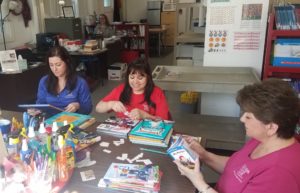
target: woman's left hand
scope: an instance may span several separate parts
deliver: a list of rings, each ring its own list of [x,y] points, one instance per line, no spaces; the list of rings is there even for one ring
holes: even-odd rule
[[[131,110],[128,116],[129,116],[130,119],[137,120],[144,119],[145,117],[145,112],[139,109],[135,108],[136,109]]]
[[[65,106],[65,111],[68,112],[75,112],[80,108],[80,104],[77,102],[72,102],[74,103],[70,103],[66,108]]]
[[[204,179],[202,173],[200,171],[200,166],[199,159],[197,159],[195,165],[194,169],[191,169],[187,167],[182,164],[181,164],[179,160],[174,160],[174,162],[177,166],[179,171],[180,171],[181,175],[183,175],[187,177],[194,185],[198,183],[200,181],[204,181]]]

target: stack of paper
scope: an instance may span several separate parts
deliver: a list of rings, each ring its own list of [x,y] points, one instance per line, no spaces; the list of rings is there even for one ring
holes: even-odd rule
[[[163,147],[167,147],[169,143],[173,130],[173,124],[174,122],[159,120],[161,121],[143,120],[134,128],[132,130],[129,134],[129,140],[133,143],[139,144],[156,146]]]
[[[108,134],[119,137],[123,137],[126,138],[131,129],[136,126],[139,122],[139,120],[132,120],[128,118],[122,118],[124,119],[112,117],[110,118],[109,118],[99,125],[97,127],[97,132],[105,133]]]
[[[160,176],[159,166],[149,166],[130,164],[112,163],[106,173],[104,177],[99,180],[98,186],[101,187],[133,192],[154,193],[159,192],[160,188],[160,182],[161,174]]]

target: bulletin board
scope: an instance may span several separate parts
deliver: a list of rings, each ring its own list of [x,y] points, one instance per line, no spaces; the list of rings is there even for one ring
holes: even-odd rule
[[[243,67],[252,67],[255,69],[259,76],[261,75],[263,60],[265,38],[268,15],[269,0],[207,0],[206,32],[205,35],[204,66],[220,66]]]

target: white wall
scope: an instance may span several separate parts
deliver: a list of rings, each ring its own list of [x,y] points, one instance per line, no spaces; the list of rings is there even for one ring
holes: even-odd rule
[[[146,19],[147,17],[146,13],[147,5],[147,1],[149,0],[124,0],[124,20],[128,21],[139,22],[141,18],[142,19]]]
[[[44,26],[44,18],[49,17],[56,17],[60,15],[60,8],[56,1],[52,0],[27,0],[29,4],[31,11],[32,19],[29,23],[29,27],[25,28],[24,23],[22,16],[15,16],[11,14],[7,17],[4,25],[6,40],[6,49],[13,49],[17,47],[22,46],[27,43],[35,43],[36,39],[36,33],[43,32]],[[77,0],[79,7],[79,15],[82,19],[82,23],[84,23],[84,17],[94,13],[94,10],[97,14],[101,13],[105,13],[112,22],[113,10],[112,8],[103,8],[103,0]],[[3,18],[8,12],[8,7],[7,2],[10,0],[3,0],[2,6]],[[1,28],[0,29],[0,50],[4,50],[4,47]],[[71,5],[72,0],[66,0],[66,5]]]
[[[35,4],[34,0],[28,0],[29,5],[31,10],[32,19],[29,23],[29,27],[25,27],[23,19],[21,15],[19,16],[15,16],[11,14],[7,17],[7,19],[4,23],[4,29],[6,38],[6,45],[7,49],[12,49],[19,46],[23,45],[26,43],[31,43],[33,39],[35,36],[38,24],[36,22],[36,9],[32,9],[34,2]],[[3,12],[3,18],[8,12],[8,0],[4,0],[1,7]],[[2,31],[0,29],[0,50],[4,50],[4,47],[2,35]]]

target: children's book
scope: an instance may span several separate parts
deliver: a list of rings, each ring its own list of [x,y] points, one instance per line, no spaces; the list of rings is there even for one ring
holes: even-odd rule
[[[99,181],[98,186],[101,187],[106,187],[116,189],[129,191],[134,192],[158,192],[160,185],[160,177],[159,166],[141,165],[132,164],[112,163],[106,173],[104,177]]]
[[[195,162],[196,161],[198,156],[196,152],[191,149],[188,144],[183,138],[182,136],[178,136],[175,140],[171,145],[167,151],[167,152],[174,160],[178,160],[184,165],[190,168],[194,168]]]
[[[51,125],[54,123],[52,122],[57,122],[58,127],[64,126],[63,125],[64,121],[67,121],[68,124],[72,124],[75,126],[79,126],[85,123],[86,122],[91,121],[89,120],[94,119],[93,117],[89,115],[85,115],[76,113],[66,112],[61,112],[45,120],[45,124],[47,125]]]
[[[106,173],[103,179],[108,180],[114,182],[124,182],[133,183],[150,184],[154,185],[154,184],[159,182],[159,166],[145,165],[130,164],[116,163],[112,163]]]
[[[140,136],[144,137],[157,139],[164,140],[169,133],[172,128],[173,128],[173,123],[175,122],[161,120],[157,121],[150,120],[144,119],[146,120],[141,121],[138,125],[131,130],[130,135]]]
[[[135,127],[139,122],[139,120],[134,120],[127,118],[121,118],[111,117],[107,119],[104,122],[97,126],[97,131],[100,132],[110,134],[116,136],[122,137],[126,137],[127,135],[133,127]]]

